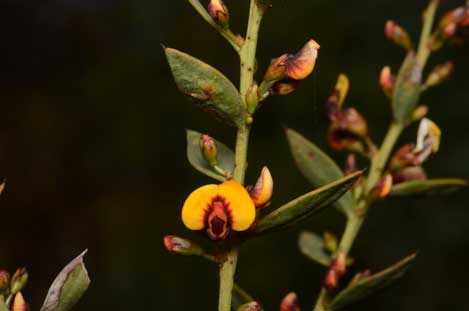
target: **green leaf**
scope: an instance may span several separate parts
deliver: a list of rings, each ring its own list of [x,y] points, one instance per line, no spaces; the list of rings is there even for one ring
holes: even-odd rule
[[[245,115],[243,107],[243,101],[237,89],[224,75],[214,68],[207,64],[187,54],[171,48],[164,48],[166,56],[176,83],[181,92],[196,100],[197,105],[204,110],[209,112],[222,121],[232,126],[240,127],[245,125]]]
[[[90,280],[83,261],[83,257],[87,251],[85,251],[74,259],[61,271],[52,284],[49,290],[46,298],[40,311],[67,311],[72,309],[88,288],[90,283]]]
[[[3,297],[4,296],[0,296],[0,311],[10,311],[6,305]]]
[[[325,266],[329,266],[331,262],[331,257],[325,250],[324,245],[323,238],[312,232],[305,231],[300,234],[298,242],[299,248],[300,250],[305,256],[318,263]]]
[[[187,142],[187,156],[188,160],[193,167],[197,170],[206,175],[219,181],[225,181],[225,177],[217,173],[213,169],[205,159],[202,154],[200,148],[199,144],[200,138],[202,134],[198,132],[191,130],[186,130]],[[219,141],[215,141],[217,146],[217,152],[218,166],[227,172],[232,173],[234,169],[235,161],[235,156],[233,152],[229,148]]]
[[[336,311],[341,310],[345,307],[369,296],[391,284],[403,276],[406,272],[417,255],[414,253],[398,262],[388,268],[370,276],[362,279],[351,285],[340,292],[332,301],[327,310],[330,311]]]
[[[344,176],[342,171],[336,163],[324,152],[321,149],[294,130],[287,128],[286,130],[286,134],[290,147],[290,149],[296,164],[303,176],[315,187],[320,187],[337,180]],[[347,192],[333,205],[347,215],[352,207],[353,209],[353,198],[351,193]]]
[[[232,294],[232,310],[237,310],[243,305],[249,302],[255,301],[255,299],[246,291],[238,285],[235,282],[233,287]]]
[[[409,52],[406,57],[401,67],[397,77],[392,97],[392,106],[395,120],[400,123],[407,123],[411,118],[413,112],[417,105],[420,98],[421,90],[422,71],[418,64],[416,56],[414,52]]]
[[[353,184],[359,179],[363,172],[359,171],[330,184],[303,195],[295,199],[275,210],[260,220],[256,227],[256,233],[262,233],[279,230],[292,225],[307,218],[316,212],[317,212],[330,205],[337,200],[352,187]]]
[[[393,196],[403,196],[433,194],[443,194],[452,192],[460,189],[469,186],[469,181],[462,179],[452,179],[448,178],[446,179],[436,179],[422,180],[410,181],[397,184],[392,187],[391,194]]]

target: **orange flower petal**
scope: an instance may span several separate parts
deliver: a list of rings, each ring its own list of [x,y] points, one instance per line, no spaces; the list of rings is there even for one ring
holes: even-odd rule
[[[229,204],[228,209],[230,210],[232,219],[231,229],[235,231],[243,231],[248,229],[252,224],[254,222],[256,213],[254,204],[249,195],[246,189],[240,184],[234,181],[227,181],[218,186],[218,194],[226,199],[227,203]]]
[[[211,200],[217,193],[218,186],[214,184],[210,184],[201,187],[192,192],[186,200],[183,207],[182,212],[182,219],[185,226],[191,230],[200,230],[204,229],[205,225],[205,216],[207,207]]]

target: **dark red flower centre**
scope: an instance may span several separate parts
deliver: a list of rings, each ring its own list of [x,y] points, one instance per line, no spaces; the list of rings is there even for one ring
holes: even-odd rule
[[[229,204],[226,199],[220,196],[215,196],[212,200],[207,209],[205,219],[206,228],[207,232],[211,239],[216,240],[223,239],[227,237],[230,231],[232,221],[231,216],[231,212],[229,206]]]

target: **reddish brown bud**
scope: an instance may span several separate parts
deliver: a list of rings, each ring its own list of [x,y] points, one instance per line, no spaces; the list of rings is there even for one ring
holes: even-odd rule
[[[392,75],[391,68],[388,66],[384,66],[380,74],[380,84],[383,91],[386,96],[391,97],[392,94],[395,81],[395,77],[396,76]]]
[[[0,270],[0,293],[9,287],[10,278],[10,274],[5,270]]]
[[[203,250],[195,243],[189,240],[180,237],[168,235],[164,237],[164,242],[165,246],[169,252],[175,255],[183,255],[187,256],[192,255],[199,255],[203,254]]]
[[[339,252],[336,257],[332,265],[332,268],[339,276],[344,274],[346,271],[346,263],[347,259],[345,253],[341,252]]]
[[[285,296],[282,301],[280,305],[280,311],[300,311],[299,303],[298,300],[297,295],[295,292],[291,292]]]
[[[392,157],[390,161],[389,168],[391,171],[395,171],[400,169],[404,167],[411,166],[419,165],[421,164],[419,160],[414,152],[415,146],[414,144],[406,144],[397,150]]]
[[[289,56],[288,54],[284,54],[277,58],[272,60],[264,76],[264,81],[278,81],[284,79],[288,77],[286,73],[285,61]]]
[[[287,95],[293,92],[297,89],[299,83],[295,80],[283,80],[278,82],[277,82],[272,86],[270,90],[269,90],[272,95]]]
[[[392,173],[394,185],[403,182],[419,180],[426,180],[427,176],[424,170],[421,166],[409,166],[411,167],[406,167]]]
[[[412,42],[408,33],[402,27],[391,20],[390,20],[386,22],[385,29],[385,35],[387,39],[404,48],[407,50],[412,50]]]
[[[227,8],[223,2],[222,0],[211,0],[208,9],[209,13],[215,22],[224,28],[228,28],[229,26],[229,13]]]
[[[382,178],[378,183],[378,184],[374,186],[369,195],[371,200],[381,200],[387,197],[391,192],[392,187],[393,183],[393,178],[391,174],[387,174],[382,177]]]
[[[358,171],[358,169],[356,161],[356,157],[354,153],[349,153],[346,159],[344,170],[344,175],[349,175],[357,171]]]
[[[335,271],[332,269],[330,269],[327,273],[325,278],[324,283],[325,288],[329,290],[333,290],[337,288],[338,284],[338,277],[336,271]]]
[[[366,121],[360,113],[355,108],[348,108],[338,112],[333,116],[328,132],[328,139],[331,146],[337,150],[342,150],[346,149],[352,151],[364,152],[364,146],[362,140],[364,138],[368,135],[368,129]]]
[[[249,191],[252,200],[256,207],[257,208],[265,207],[269,204],[272,196],[273,190],[273,179],[269,170],[265,165],[262,170],[260,175],[255,185]]]
[[[214,139],[208,135],[205,134],[201,136],[199,143],[200,149],[203,156],[208,163],[213,167],[217,165],[218,164],[217,157],[217,147]]]

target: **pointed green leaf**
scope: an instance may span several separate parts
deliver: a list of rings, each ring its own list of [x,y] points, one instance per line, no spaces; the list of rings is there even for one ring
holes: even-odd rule
[[[362,279],[351,285],[340,292],[332,301],[327,310],[330,311],[338,311],[374,293],[393,283],[395,281],[402,277],[406,272],[417,255],[414,253],[398,262],[388,268],[370,276]]]
[[[49,290],[46,298],[40,311],[68,311],[72,309],[88,288],[90,283],[90,280],[83,261],[83,257],[87,251],[85,251],[74,259],[61,271],[52,284]]]
[[[290,147],[290,149],[296,164],[302,174],[313,186],[320,187],[337,180],[344,176],[342,171],[334,161],[324,152],[314,144],[295,131],[287,128],[286,130],[286,134]],[[353,200],[351,192],[347,192],[333,205],[346,214],[348,214],[353,205]]]
[[[205,159],[202,154],[200,148],[199,144],[200,138],[202,134],[198,132],[191,130],[187,130],[187,149],[186,151],[188,160],[193,167],[202,173],[206,175],[219,181],[225,181],[225,177],[217,173],[213,169]],[[222,142],[216,141],[217,148],[217,152],[218,166],[227,172],[232,173],[234,169],[235,161],[235,157],[233,152],[226,146]]]
[[[300,250],[305,256],[318,263],[325,266],[329,266],[331,262],[331,257],[325,250],[324,245],[323,238],[312,232],[305,231],[300,234],[298,242],[299,248]]]
[[[237,310],[238,311],[261,311],[263,310],[259,303],[254,301],[247,303],[240,306]]]
[[[187,54],[171,48],[165,48],[166,56],[176,83],[181,92],[196,100],[196,104],[201,108],[209,112],[222,121],[230,125],[238,127],[244,126],[245,122],[245,115],[243,107],[243,101],[237,89],[224,75],[214,68],[207,64]]]
[[[408,53],[401,67],[397,77],[392,97],[392,106],[395,120],[401,123],[407,123],[411,118],[412,114],[418,103],[421,92],[421,86],[422,72],[417,60],[415,53],[413,51]]]
[[[256,232],[261,233],[279,230],[292,225],[307,218],[313,214],[332,204],[351,188],[353,184],[359,179],[363,172],[359,171],[330,184],[303,195],[295,199],[275,210],[260,220],[256,227]]]
[[[392,187],[391,196],[403,196],[433,194],[443,194],[452,192],[460,189],[469,186],[469,181],[462,179],[436,179],[422,180],[410,181],[397,184]]]
[[[4,296],[0,296],[0,311],[10,311],[6,305],[3,297]]]

